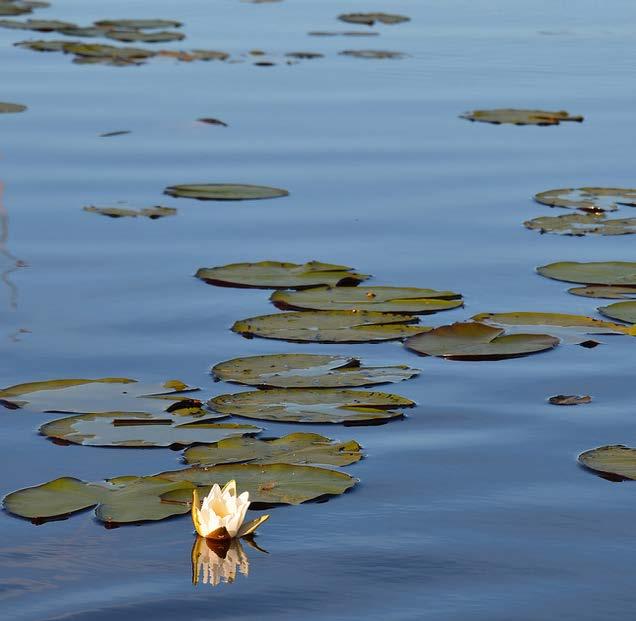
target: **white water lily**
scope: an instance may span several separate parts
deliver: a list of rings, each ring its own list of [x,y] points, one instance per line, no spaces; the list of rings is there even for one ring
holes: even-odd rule
[[[236,481],[231,480],[221,489],[218,484],[214,484],[209,493],[200,505],[197,489],[193,489],[192,518],[196,531],[201,537],[218,540],[224,540],[246,536],[254,532],[259,525],[269,518],[268,514],[264,515],[244,525],[243,524],[247,510],[250,505],[248,492],[237,495]]]

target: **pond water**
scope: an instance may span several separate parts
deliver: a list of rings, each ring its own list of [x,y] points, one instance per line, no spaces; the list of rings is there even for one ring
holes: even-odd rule
[[[245,546],[250,574],[218,587],[191,584],[192,529],[187,516],[148,525],[105,529],[88,512],[39,526],[0,513],[0,599],[7,619],[293,619],[479,621],[594,620],[633,613],[636,600],[632,586],[636,483],[611,483],[577,467],[577,453],[606,443],[634,444],[634,345],[629,338],[607,338],[594,350],[568,345],[529,358],[477,363],[417,357],[397,343],[370,345],[304,345],[242,337],[228,330],[236,319],[273,312],[266,291],[211,287],[192,277],[198,267],[265,259],[343,263],[375,276],[370,283],[460,290],[466,307],[423,318],[423,324],[440,325],[482,312],[530,310],[592,314],[603,301],[567,295],[568,285],[537,276],[534,267],[559,260],[636,260],[633,237],[564,237],[525,230],[523,220],[557,213],[530,200],[534,193],[556,187],[635,186],[632,143],[634,2],[530,2],[299,0],[257,4],[235,1],[54,0],[53,6],[27,17],[88,23],[101,18],[141,17],[181,19],[187,39],[160,47],[220,49],[237,56],[262,48],[278,62],[270,68],[245,63],[178,63],[165,57],[135,68],[72,64],[70,56],[38,53],[12,46],[18,40],[59,36],[0,29],[2,100],[27,104],[29,111],[0,117],[0,177],[3,192],[0,306],[0,371],[3,385],[59,377],[129,376],[155,382],[175,377],[202,387],[205,397],[241,389],[211,382],[209,366],[239,356],[284,352],[355,354],[370,362],[410,364],[423,370],[419,377],[387,388],[418,402],[406,419],[377,427],[306,426],[302,429],[361,442],[367,458],[345,470],[361,480],[353,491],[328,502],[276,508],[257,539],[266,554]],[[58,446],[37,435],[37,427],[57,415],[7,410],[2,413],[0,494],[65,475],[91,480],[126,474],[148,474],[178,467],[180,454],[166,449],[132,450]],[[268,201],[200,202],[161,196],[165,186],[191,182],[255,183],[287,188],[291,196]],[[585,115],[585,122],[549,127],[495,126],[458,119],[464,110],[498,107],[543,108]],[[335,20],[340,12],[374,10],[408,14],[410,23],[377,27],[380,37],[313,37],[307,31],[356,29]],[[111,205],[120,200],[141,208],[159,204],[179,209],[176,216],[160,219],[110,219],[81,211],[84,204]],[[344,49],[388,49],[409,54],[400,60],[367,60],[337,55]],[[558,393],[593,395],[592,404],[559,409],[545,399]],[[293,51],[316,51],[326,56],[287,66],[281,57]],[[264,422],[268,436],[298,430],[297,426]],[[228,128],[196,123],[199,117],[219,117]],[[102,138],[100,133],[129,129],[131,134]]]

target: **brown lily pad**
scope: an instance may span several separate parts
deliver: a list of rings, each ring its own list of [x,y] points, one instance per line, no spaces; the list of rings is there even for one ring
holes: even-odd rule
[[[494,109],[490,110],[477,110],[460,115],[459,117],[472,121],[484,122],[494,124],[535,125],[541,126],[558,125],[564,121],[582,122],[585,117],[578,115],[571,115],[565,111],[558,111],[554,112],[538,110],[516,109]]]

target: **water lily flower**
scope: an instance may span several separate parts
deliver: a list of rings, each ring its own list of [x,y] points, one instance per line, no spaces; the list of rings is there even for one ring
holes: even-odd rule
[[[236,482],[232,479],[221,489],[217,483],[213,485],[208,495],[200,503],[197,489],[193,489],[192,512],[192,519],[197,533],[203,538],[215,540],[225,540],[244,537],[254,532],[262,523],[268,519],[270,515],[264,515],[244,525],[243,524],[247,510],[250,504],[248,491],[237,496]]]

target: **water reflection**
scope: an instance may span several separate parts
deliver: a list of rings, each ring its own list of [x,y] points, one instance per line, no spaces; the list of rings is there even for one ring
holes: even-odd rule
[[[18,289],[16,284],[11,281],[10,276],[13,272],[22,267],[26,267],[26,263],[16,257],[8,250],[7,246],[9,234],[9,224],[8,213],[4,205],[3,197],[4,191],[4,183],[0,180],[0,254],[7,259],[7,266],[2,266],[0,273],[0,279],[8,289],[9,293],[9,302],[11,310],[16,310],[18,303]]]
[[[243,548],[240,540],[236,538],[226,541],[214,541],[198,536],[195,541],[191,552],[192,564],[192,581],[195,586],[200,583],[216,586],[222,583],[234,583],[238,572],[246,577],[249,573],[249,559]],[[263,551],[254,544],[249,544],[256,548]]]

